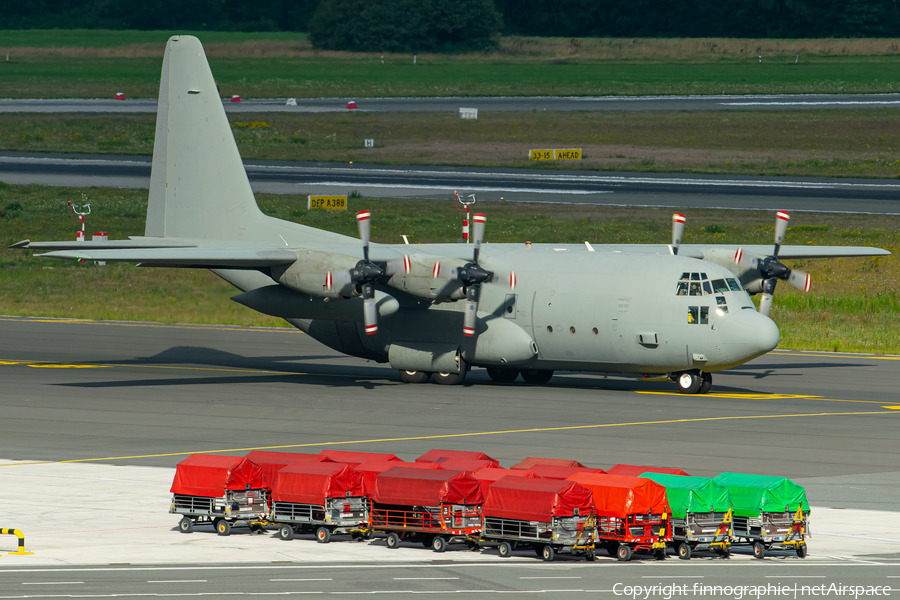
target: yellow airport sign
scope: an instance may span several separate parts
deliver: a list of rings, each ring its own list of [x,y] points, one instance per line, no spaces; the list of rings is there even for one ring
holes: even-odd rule
[[[582,150],[578,148],[576,149],[534,149],[530,150],[530,160],[582,160]]]
[[[347,196],[318,196],[308,195],[308,210],[320,209],[327,210],[347,210]]]

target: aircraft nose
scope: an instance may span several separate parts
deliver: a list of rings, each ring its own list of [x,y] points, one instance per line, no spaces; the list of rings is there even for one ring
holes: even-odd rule
[[[772,320],[754,310],[744,309],[731,314],[718,325],[719,336],[723,352],[727,360],[733,364],[740,364],[774,349],[778,345],[780,337],[779,330]]]

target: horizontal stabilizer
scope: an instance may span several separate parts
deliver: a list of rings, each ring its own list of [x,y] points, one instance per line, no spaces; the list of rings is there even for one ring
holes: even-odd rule
[[[286,249],[258,248],[156,248],[146,249],[57,251],[39,255],[41,257],[78,261],[135,262],[145,266],[212,268],[259,268],[293,263],[298,258],[294,252]]]
[[[170,248],[185,248],[196,247],[194,243],[158,238],[139,238],[137,239],[101,241],[58,241],[36,242],[25,240],[9,246],[10,249],[53,250],[76,250],[127,249]]]

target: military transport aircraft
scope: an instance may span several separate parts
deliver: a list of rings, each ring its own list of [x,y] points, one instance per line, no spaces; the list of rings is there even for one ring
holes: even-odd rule
[[[520,376],[530,384],[547,383],[555,370],[667,375],[683,393],[706,393],[712,387],[711,373],[734,367],[776,348],[780,331],[767,315],[776,283],[782,279],[808,291],[809,276],[787,268],[779,259],[889,255],[888,251],[865,247],[782,246],[788,215],[778,213],[775,247],[680,245],[685,217],[675,214],[672,245],[482,244],[486,221],[483,215],[474,216],[474,244],[369,244],[370,212],[357,213],[361,240],[269,217],[258,209],[202,46],[194,36],[175,36],[168,41],[163,64],[145,236],[105,242],[20,242],[13,247],[51,251],[40,256],[71,260],[137,262],[138,266],[208,268],[243,292],[231,299],[259,312],[280,317],[331,348],[350,355],[389,363],[405,382],[462,383],[470,367],[485,367],[494,381],[509,382]],[[763,293],[760,311],[755,310],[748,293]]]

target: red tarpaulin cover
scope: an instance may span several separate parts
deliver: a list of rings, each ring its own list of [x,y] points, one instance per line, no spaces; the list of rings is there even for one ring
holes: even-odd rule
[[[393,454],[387,453],[359,452],[353,451],[331,450],[323,450],[318,454],[324,457],[331,461],[348,464],[355,467],[364,462],[374,460],[386,460],[404,462],[400,458]]]
[[[307,461],[293,463],[278,471],[274,487],[272,489],[272,497],[273,501],[320,505],[325,504],[327,498],[342,498],[350,496],[358,497],[363,495],[361,474],[347,464],[330,462],[315,462]]]
[[[579,473],[570,477],[569,481],[576,481],[592,492],[597,515],[602,516],[623,518],[630,514],[650,514],[671,513],[668,503],[664,487],[646,478],[616,475],[587,473]]]
[[[357,466],[356,469],[362,475],[364,495],[370,496],[374,488],[376,476],[393,467],[400,466],[416,469],[441,469],[442,467],[435,463],[415,463],[379,460],[368,461]]]
[[[539,479],[526,477],[506,476],[491,485],[482,509],[483,516],[529,521],[549,522],[554,516],[573,516],[575,508],[579,509],[579,516],[585,516],[591,512],[594,504],[591,492],[575,482],[562,480]]]
[[[436,449],[432,449],[414,460],[417,462],[435,462],[439,463],[444,459],[487,460],[499,466],[499,462],[482,452],[472,451],[446,450]]]
[[[277,472],[288,465],[297,462],[317,462],[323,460],[322,456],[317,454],[286,452],[262,451],[252,451],[246,455],[247,459],[259,465],[262,470],[264,484],[266,488],[270,489],[274,486]]]
[[[533,472],[522,470],[511,470],[498,467],[485,469],[472,473],[473,476],[481,482],[483,493],[487,496],[488,489],[492,484],[506,476],[515,477],[539,478]]]
[[[686,472],[677,468],[658,467],[618,464],[606,470],[608,474],[632,476],[638,476],[645,472],[660,473],[685,476],[691,476]]]
[[[452,471],[441,469],[420,469],[398,466],[390,469],[376,476],[371,500],[380,504],[415,506],[437,506],[443,503],[454,504],[480,505],[484,499],[480,482],[470,474],[462,471]]]
[[[175,477],[170,492],[177,494],[217,498],[223,496],[226,490],[245,490],[249,484],[249,489],[264,489],[261,467],[244,457],[203,454],[194,454],[177,464]]]
[[[433,463],[417,463],[420,464],[438,464],[442,469],[465,471],[472,473],[480,471],[485,469],[496,468],[496,463],[486,460],[463,459],[453,458],[449,458]]]
[[[577,473],[605,473],[602,469],[583,467],[574,467],[554,465],[542,465],[538,464],[528,468],[539,477],[547,479],[553,479],[564,480]]]
[[[514,470],[527,470],[536,465],[550,465],[576,467],[584,467],[586,466],[575,460],[564,459],[544,458],[528,457],[510,468]]]

